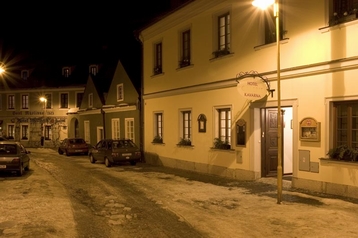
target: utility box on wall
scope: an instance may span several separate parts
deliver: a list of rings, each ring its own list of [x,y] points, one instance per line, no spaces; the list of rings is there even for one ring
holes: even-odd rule
[[[310,151],[306,150],[299,150],[299,170],[302,171],[310,171]]]

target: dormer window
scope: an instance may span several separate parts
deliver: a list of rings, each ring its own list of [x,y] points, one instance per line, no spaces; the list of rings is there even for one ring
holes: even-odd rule
[[[90,93],[88,96],[88,106],[89,108],[93,108],[93,93]]]
[[[69,67],[64,67],[62,70],[62,75],[67,78],[71,75],[71,71]]]
[[[91,74],[95,76],[98,72],[98,66],[96,65],[91,65],[89,68],[90,75]]]
[[[22,70],[21,73],[21,77],[23,80],[27,80],[29,76],[29,71],[27,70]]]

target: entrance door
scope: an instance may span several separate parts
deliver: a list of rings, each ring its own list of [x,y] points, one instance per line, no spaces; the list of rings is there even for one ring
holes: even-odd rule
[[[261,140],[262,146],[261,175],[262,177],[277,176],[278,154],[278,129],[277,118],[278,114],[277,108],[266,108],[261,110],[261,125],[262,131]]]

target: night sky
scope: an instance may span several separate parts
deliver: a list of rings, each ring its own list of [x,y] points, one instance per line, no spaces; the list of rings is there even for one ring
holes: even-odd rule
[[[138,82],[140,75],[140,43],[135,39],[133,31],[142,27],[147,24],[155,17],[170,9],[170,0],[134,1],[107,1],[90,2],[76,1],[68,2],[64,1],[36,2],[28,1],[24,3],[13,2],[15,3],[4,3],[0,8],[1,12],[0,17],[1,21],[0,40],[0,61],[4,63],[11,62],[12,67],[20,67],[25,62],[42,60],[48,64],[73,64],[88,63],[89,59],[93,59],[96,53],[105,50],[111,52],[112,56],[119,58],[130,75]]]

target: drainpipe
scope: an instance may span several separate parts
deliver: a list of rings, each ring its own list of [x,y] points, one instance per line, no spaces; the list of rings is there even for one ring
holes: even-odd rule
[[[103,136],[105,140],[106,138],[106,126],[105,117],[105,113],[102,107],[101,110],[102,117],[103,131]]]

